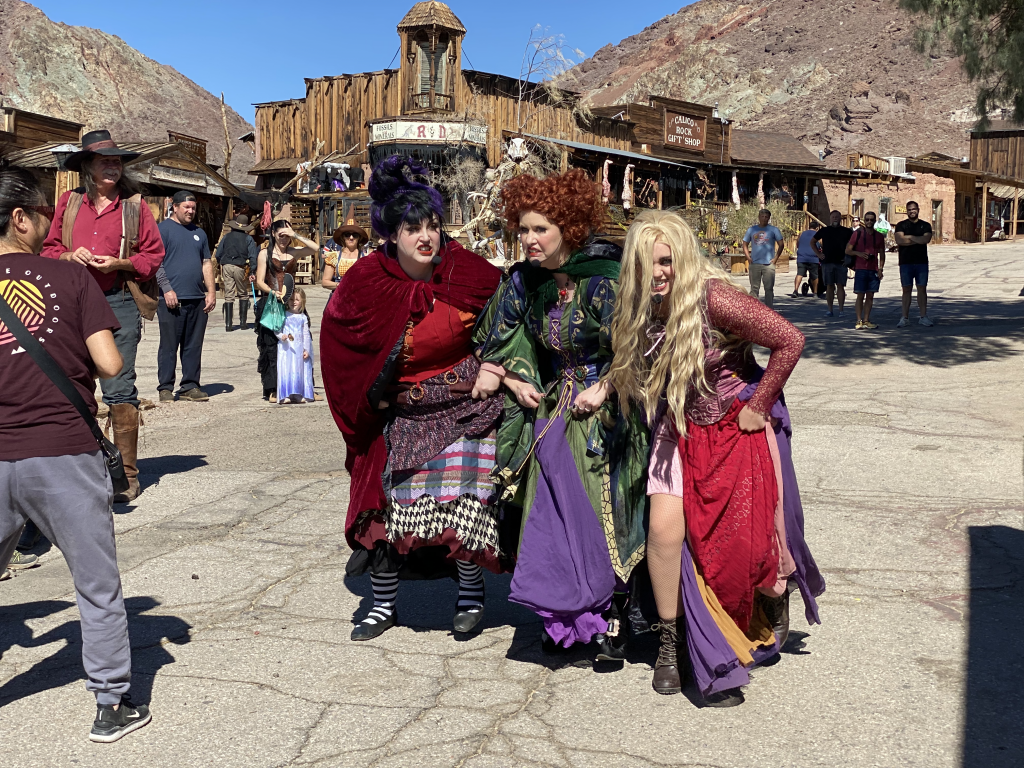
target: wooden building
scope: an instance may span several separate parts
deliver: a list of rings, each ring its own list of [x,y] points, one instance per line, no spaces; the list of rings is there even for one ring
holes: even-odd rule
[[[790,135],[740,130],[711,106],[652,96],[648,101],[583,110],[579,94],[537,83],[463,68],[462,43],[468,31],[446,4],[435,1],[416,3],[398,24],[399,66],[393,69],[306,79],[304,97],[256,104],[254,143],[257,162],[249,172],[257,177],[256,190],[281,190],[295,179],[298,167],[334,154],[332,161],[369,167],[397,152],[417,157],[440,169],[465,157],[473,157],[492,168],[502,162],[509,140],[520,138],[561,160],[561,167],[583,167],[612,187],[610,202],[623,220],[622,195],[627,168],[632,176],[632,209],[682,207],[699,203],[709,211],[759,199],[782,201],[804,218],[827,207],[821,179],[846,180],[880,176],[868,170],[828,170],[822,161]],[[354,192],[296,195],[310,209],[311,232],[325,234],[341,221],[341,211],[366,205],[352,199]],[[459,225],[464,212],[451,200],[449,222]]]
[[[213,167],[205,163],[205,143],[202,139],[172,133],[167,142],[120,142],[118,147],[141,154],[125,166],[125,176],[139,188],[158,222],[166,216],[169,198],[180,189],[195,193],[198,202],[196,223],[205,230],[212,245],[219,241],[224,221],[233,208],[232,201],[240,196],[241,192]],[[75,151],[78,147],[65,142],[50,141],[8,153],[8,160],[13,165],[31,169],[54,196],[55,202],[65,191],[79,187],[79,174],[62,168],[58,159],[60,149]]]

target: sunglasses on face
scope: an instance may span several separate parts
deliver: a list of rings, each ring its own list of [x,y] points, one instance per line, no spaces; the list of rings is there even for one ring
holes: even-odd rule
[[[36,205],[34,206],[22,206],[24,210],[39,214],[51,220],[54,218],[55,212],[55,206],[48,206]]]

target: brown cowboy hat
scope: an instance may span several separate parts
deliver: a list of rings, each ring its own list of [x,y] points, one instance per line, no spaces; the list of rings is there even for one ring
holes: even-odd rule
[[[365,230],[354,223],[354,219],[350,218],[345,225],[337,228],[333,233],[332,237],[336,244],[341,245],[344,239],[345,234],[350,233],[356,235],[360,246],[368,242],[369,237]]]
[[[97,130],[85,134],[82,140],[82,149],[70,155],[64,162],[64,167],[71,171],[80,172],[82,163],[93,155],[118,156],[125,162],[138,158],[141,153],[120,149],[111,138],[109,131],[105,130]]]
[[[227,222],[227,225],[230,229],[247,233],[251,233],[254,227],[254,224],[249,224],[248,217],[243,214],[235,217],[235,219]]]

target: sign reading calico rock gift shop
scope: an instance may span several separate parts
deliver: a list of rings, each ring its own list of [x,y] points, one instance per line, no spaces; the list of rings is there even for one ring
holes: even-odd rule
[[[464,142],[481,145],[487,145],[487,125],[453,122],[442,122],[402,119],[377,122],[370,125],[370,144],[387,143],[448,144],[458,142]]]
[[[703,152],[705,148],[706,118],[693,116],[665,110],[665,143],[667,147],[673,147],[693,152]]]

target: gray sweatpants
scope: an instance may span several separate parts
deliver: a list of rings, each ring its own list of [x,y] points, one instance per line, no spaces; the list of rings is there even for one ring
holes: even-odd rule
[[[760,289],[763,282],[765,293],[764,304],[770,308],[773,308],[774,298],[774,289],[776,273],[776,266],[769,264],[766,265],[751,263],[749,267],[750,295],[759,298]]]
[[[102,454],[98,450],[93,453],[0,461],[0,562],[5,568],[13,553],[26,519],[31,519],[64,556],[73,578],[81,620],[83,663],[88,680],[86,687],[95,694],[98,705],[117,705],[130,686],[131,655],[126,615],[116,553],[112,512],[113,490]]]

